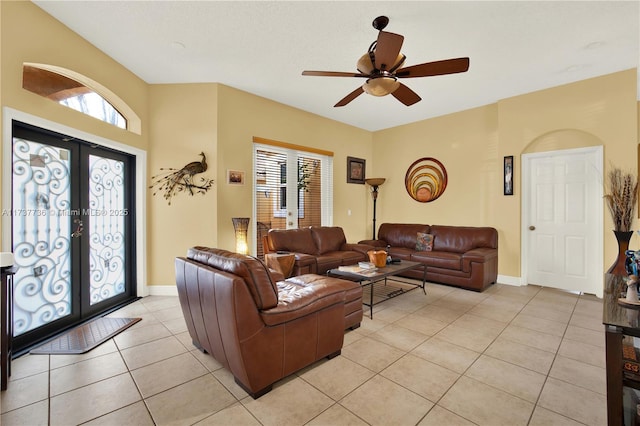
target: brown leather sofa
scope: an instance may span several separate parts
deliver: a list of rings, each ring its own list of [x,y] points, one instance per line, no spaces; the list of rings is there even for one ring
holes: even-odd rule
[[[289,252],[295,254],[295,261],[292,275],[297,275],[310,273],[325,274],[329,270],[344,265],[351,265],[368,260],[367,252],[374,247],[367,245],[347,243],[342,227],[322,227],[313,226],[304,228],[284,230],[271,229],[263,240],[263,244],[265,253],[282,252]]]
[[[498,235],[496,229],[489,227],[474,227],[413,224],[384,223],[379,227],[378,240],[364,240],[359,243],[387,249],[392,258],[415,261],[423,263],[427,266],[426,277],[427,281],[442,283],[477,291],[482,291],[497,281],[498,261]],[[431,250],[417,250],[417,241],[418,233],[431,235],[433,245]],[[413,278],[422,279],[422,271],[409,271],[406,275]]]
[[[273,383],[325,357],[331,358],[341,354],[345,327],[357,328],[362,318],[362,289],[357,283],[335,278],[311,274],[281,280],[282,275],[274,274],[259,259],[214,248],[194,247],[189,249],[186,257],[178,257],[175,261],[177,288],[182,309],[189,333],[195,346],[211,355],[234,375],[235,381],[255,399],[271,390]]]

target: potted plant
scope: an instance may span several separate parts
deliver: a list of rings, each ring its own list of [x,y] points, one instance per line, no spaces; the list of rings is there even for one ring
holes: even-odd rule
[[[612,217],[614,224],[614,231],[618,244],[619,251],[617,259],[607,272],[616,275],[627,275],[625,267],[625,263],[626,257],[625,252],[628,248],[629,242],[633,233],[631,226],[637,202],[638,186],[638,181],[635,174],[628,172],[623,172],[620,168],[614,167],[608,172],[608,192],[605,196],[606,203]]]

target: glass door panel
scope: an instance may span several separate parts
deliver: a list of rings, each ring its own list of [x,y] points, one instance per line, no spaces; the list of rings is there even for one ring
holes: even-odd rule
[[[303,227],[327,225],[331,223],[330,214],[332,209],[331,194],[332,161],[328,156],[271,146],[255,145],[254,150],[255,192],[254,201],[256,220],[256,255],[261,258],[264,254],[263,239],[270,229],[289,229]]]
[[[130,212],[125,208],[124,167],[124,162],[94,155],[89,155],[89,206],[90,224],[88,237],[90,244],[89,258],[90,294],[89,301],[90,305],[102,302],[125,292],[125,220]]]
[[[12,248],[18,270],[14,277],[14,349],[18,352],[63,330],[114,308],[135,298],[135,282],[134,241],[131,235],[133,216],[133,157],[49,131],[24,124],[13,122],[12,182],[12,210],[3,212],[4,216],[10,216],[12,227]]]
[[[12,233],[15,261],[18,269],[14,277],[14,335],[19,335],[71,314],[72,310],[71,274],[71,226],[72,214],[71,203],[70,150],[15,138],[13,144],[13,204],[11,214],[13,225]]]

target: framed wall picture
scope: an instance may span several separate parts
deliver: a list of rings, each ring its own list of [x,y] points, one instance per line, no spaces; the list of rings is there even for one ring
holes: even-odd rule
[[[244,171],[231,170],[227,170],[227,182],[228,184],[239,185],[244,185],[245,173]]]
[[[513,185],[514,187],[514,179],[513,175],[514,171],[514,163],[513,156],[504,156],[504,195],[514,195]]]
[[[358,158],[352,157],[347,157],[347,183],[365,184],[365,170],[366,160]]]

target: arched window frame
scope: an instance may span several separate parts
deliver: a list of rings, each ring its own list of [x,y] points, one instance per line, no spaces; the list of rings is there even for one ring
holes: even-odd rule
[[[127,123],[126,129],[137,134],[141,134],[141,121],[138,115],[118,96],[110,90],[101,84],[83,75],[71,70],[61,67],[53,65],[37,63],[32,63],[24,62],[23,66],[29,66],[51,72],[73,80],[85,86],[103,98],[107,102],[113,106],[125,119]]]

